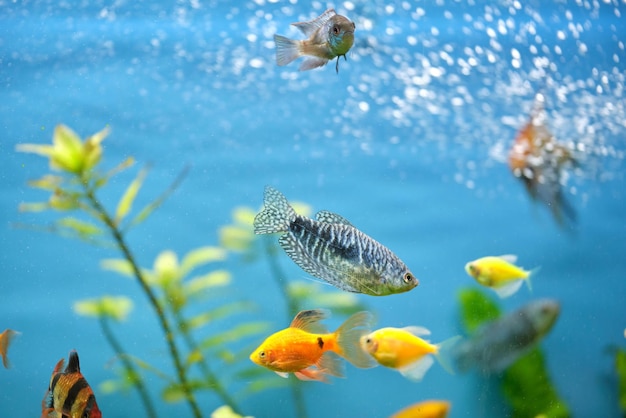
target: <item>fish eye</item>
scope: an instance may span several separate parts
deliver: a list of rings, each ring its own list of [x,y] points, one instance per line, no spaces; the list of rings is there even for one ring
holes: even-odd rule
[[[333,34],[338,35],[340,31],[339,27],[337,26],[333,26],[333,30],[332,28]]]
[[[411,273],[406,272],[403,278],[403,279],[405,283],[411,283],[414,279],[414,278]]]
[[[259,353],[259,357],[262,359],[264,359],[266,355],[265,351],[263,351]]]

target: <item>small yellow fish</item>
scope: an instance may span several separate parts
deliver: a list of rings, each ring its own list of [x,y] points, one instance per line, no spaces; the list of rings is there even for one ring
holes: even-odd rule
[[[337,14],[334,9],[328,9],[321,15],[311,21],[291,23],[310,38],[303,40],[293,40],[280,35],[274,35],[276,46],[276,61],[279,66],[283,66],[302,56],[310,56],[298,67],[301,72],[326,65],[328,61],[337,58],[336,69],[338,73],[339,57],[343,56],[346,60],[346,55],[352,46],[354,41],[355,24],[345,17]]]
[[[451,407],[450,402],[441,400],[428,400],[411,405],[394,414],[389,418],[446,418]]]
[[[275,372],[282,377],[288,377],[288,373],[293,373],[299,380],[312,380],[328,382],[327,375],[342,377],[343,364],[335,354],[344,358],[357,367],[364,368],[372,367],[374,363],[367,353],[362,351],[359,342],[362,335],[368,333],[372,317],[369,312],[360,312],[356,313],[346,320],[334,333],[327,333],[326,329],[318,322],[328,316],[328,311],[317,309],[301,311],[297,314],[289,327],[270,336],[250,355],[250,360],[256,364],[267,368]]]
[[[531,291],[530,277],[539,270],[537,268],[531,271],[527,271],[513,264],[517,261],[517,256],[513,255],[503,255],[501,256],[487,256],[467,263],[465,267],[466,272],[480,284],[494,290],[500,298],[506,298],[518,291],[524,280]]]
[[[7,329],[0,334],[0,355],[2,358],[2,362],[5,368],[9,368],[9,361],[7,355],[8,349],[11,342],[14,337],[20,333],[10,329]]]
[[[411,326],[404,328],[382,328],[362,337],[361,338],[361,345],[364,351],[368,352],[378,363],[386,367],[397,369],[404,376],[415,381],[420,381],[434,362],[433,355],[447,371],[452,372],[447,361],[441,354],[446,354],[459,337],[454,337],[439,344],[432,344],[418,336],[423,335],[429,335],[430,331],[422,327]]]

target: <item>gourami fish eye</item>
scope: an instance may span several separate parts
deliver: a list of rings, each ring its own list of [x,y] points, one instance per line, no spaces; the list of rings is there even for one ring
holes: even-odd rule
[[[414,280],[414,277],[410,274],[412,273],[406,273],[404,276],[404,281],[407,283],[409,283]]]

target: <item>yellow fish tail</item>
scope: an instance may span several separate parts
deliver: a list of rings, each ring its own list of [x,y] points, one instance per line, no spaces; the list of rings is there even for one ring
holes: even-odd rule
[[[371,313],[364,311],[356,313],[349,318],[339,327],[335,333],[337,344],[336,352],[356,367],[363,368],[369,368],[374,366],[375,362],[373,358],[361,348],[360,340],[362,336],[368,334],[371,330],[372,323],[373,319]]]
[[[458,343],[462,340],[461,336],[454,336],[438,344],[437,345],[437,352],[435,355],[435,357],[441,366],[450,374],[454,374],[454,370],[452,366],[453,362],[453,357],[454,349]]]

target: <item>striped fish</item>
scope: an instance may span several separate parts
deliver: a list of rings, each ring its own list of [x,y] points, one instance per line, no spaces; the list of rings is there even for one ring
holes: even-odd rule
[[[42,402],[42,414],[41,418],[60,418],[64,417],[77,418],[101,418],[102,414],[97,405],[93,391],[80,371],[79,358],[76,351],[72,350],[69,355],[69,362],[63,373],[64,358],[58,362],[53,371],[48,390]]]
[[[351,225],[347,220],[339,215],[326,211],[318,212],[315,220],[298,215],[279,191],[269,186],[265,188],[264,201],[264,209],[254,218],[254,230],[256,234],[282,233],[279,240],[280,245],[294,262],[308,273],[345,291],[380,296],[409,291],[418,285],[418,281],[399,258],[387,248]]]

